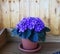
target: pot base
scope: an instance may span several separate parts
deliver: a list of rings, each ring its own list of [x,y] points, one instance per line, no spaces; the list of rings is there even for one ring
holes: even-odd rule
[[[19,44],[18,49],[25,52],[35,52],[41,50],[41,45],[38,44],[37,48],[36,48],[32,50],[28,50],[23,48],[22,44]]]

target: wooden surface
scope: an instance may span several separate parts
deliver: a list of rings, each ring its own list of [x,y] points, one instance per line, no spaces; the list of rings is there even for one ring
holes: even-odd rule
[[[0,48],[4,46],[6,43],[7,42],[6,37],[6,30],[4,29],[3,28],[0,32]]]
[[[0,0],[0,27],[3,27],[8,28],[6,27],[10,28],[8,27],[12,28],[10,27],[15,27],[16,24],[24,17],[34,16],[35,17],[39,17],[44,21],[45,25],[49,27],[51,30],[51,34],[58,35],[60,34],[60,0]]]
[[[7,43],[0,51],[0,54],[53,54],[53,53],[58,51],[59,53],[60,49],[60,43],[53,43],[55,42],[51,43],[39,43],[42,45],[42,49],[37,52],[33,53],[29,53],[23,52],[18,49],[18,46],[19,42],[9,42],[11,43]]]
[[[49,42],[50,41],[46,42],[42,43],[43,42],[38,42],[42,45],[42,49],[37,52],[33,53],[29,53],[23,52],[18,49],[18,44],[20,43],[20,39],[17,37],[14,38],[14,37],[9,41],[11,42],[9,42],[4,46],[0,49],[0,54],[51,54],[58,51],[59,53],[60,49],[60,42]],[[56,38],[55,41],[58,40],[57,37],[58,36],[50,36],[51,38],[51,41],[55,38],[54,37]],[[6,35],[6,34],[9,35],[7,33],[5,34],[5,33],[2,35]],[[48,37],[47,37],[49,41],[50,38]],[[1,37],[1,36],[0,35],[0,37]],[[60,38],[59,39],[60,41]],[[1,44],[1,43],[0,42],[0,44]]]

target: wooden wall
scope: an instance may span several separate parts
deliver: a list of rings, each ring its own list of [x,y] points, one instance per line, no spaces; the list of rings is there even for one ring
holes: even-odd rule
[[[0,28],[1,26],[7,28],[15,27],[15,26],[19,21],[20,20],[24,17],[32,16],[36,17],[40,17],[45,23],[45,25],[51,28],[51,33],[55,35],[59,35],[60,33],[60,0],[0,0]]]

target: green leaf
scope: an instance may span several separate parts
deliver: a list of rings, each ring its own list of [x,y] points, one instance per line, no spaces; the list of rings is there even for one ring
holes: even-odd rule
[[[24,31],[20,37],[22,38],[26,38],[25,39],[30,37],[31,33],[31,30],[27,29],[29,30],[26,30],[25,33]]]
[[[46,32],[44,31],[40,31],[38,34],[40,37],[45,36],[46,36]]]
[[[46,32],[39,32],[39,40],[45,41],[43,40],[45,40]]]
[[[31,40],[33,42],[38,42],[39,39],[38,34],[37,32],[33,32],[31,36],[30,35],[29,40]]]
[[[13,29],[11,32],[11,36],[13,37],[14,36],[18,36],[17,30],[18,29],[14,28]]]
[[[45,41],[46,37],[45,36],[40,38],[42,39],[40,40]]]
[[[47,32],[49,32],[51,30],[47,27],[46,27],[43,29]]]

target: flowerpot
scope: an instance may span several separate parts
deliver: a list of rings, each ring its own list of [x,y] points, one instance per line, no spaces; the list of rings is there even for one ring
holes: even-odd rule
[[[37,48],[37,44],[39,43],[35,42],[32,42],[28,39],[21,39],[23,48],[26,49],[31,50]]]

